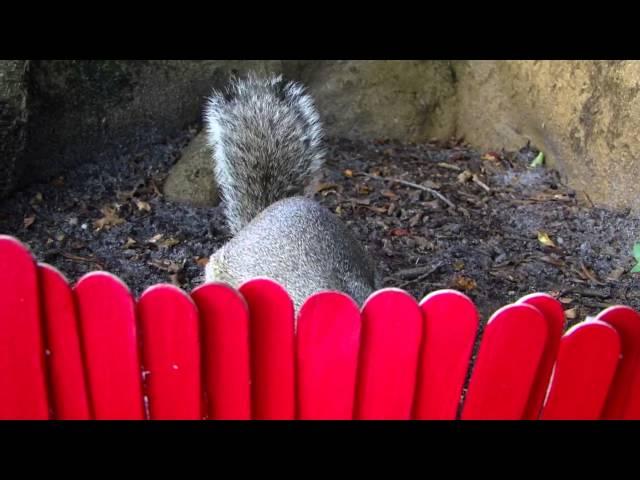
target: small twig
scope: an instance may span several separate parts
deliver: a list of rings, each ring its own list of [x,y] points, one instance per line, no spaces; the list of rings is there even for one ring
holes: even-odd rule
[[[438,191],[428,187],[403,180],[395,178],[390,178],[373,175],[363,172],[358,174],[373,179],[398,183],[407,186],[425,191],[431,194],[439,199],[445,203],[451,208],[456,209],[456,206]]]
[[[441,268],[443,264],[439,263],[435,265],[435,266],[425,273],[415,278],[409,280],[403,283],[396,288],[402,289],[409,285],[413,283],[419,282],[425,279],[437,271]]]
[[[488,192],[492,192],[491,191],[490,187],[489,187],[478,178],[476,174],[475,173],[472,177],[472,181]]]
[[[104,269],[103,265],[94,257],[93,258],[89,257],[83,257],[63,252],[60,252],[61,256],[69,260],[77,262],[94,264],[102,270]]]

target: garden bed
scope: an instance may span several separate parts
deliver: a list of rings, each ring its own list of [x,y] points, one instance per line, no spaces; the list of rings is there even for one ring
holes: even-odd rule
[[[331,140],[324,176],[314,187],[315,197],[347,222],[355,234],[377,260],[386,286],[404,288],[419,299],[433,290],[453,287],[472,297],[485,321],[494,310],[531,292],[549,292],[563,303],[572,324],[615,303],[640,308],[640,275],[629,273],[634,264],[632,248],[640,238],[640,220],[626,211],[613,211],[592,206],[588,198],[564,187],[557,172],[544,168],[529,168],[537,152],[527,148],[519,152],[478,152],[458,142],[411,145],[379,140],[363,141]],[[163,181],[196,131],[191,130],[175,138],[95,164],[86,164],[46,183],[35,184],[0,203],[0,232],[15,236],[28,245],[39,260],[57,267],[73,282],[89,271],[104,269],[122,278],[137,296],[149,285],[161,282],[173,283],[188,291],[201,283],[207,257],[229,238],[219,207],[193,207],[168,202],[161,193]]]

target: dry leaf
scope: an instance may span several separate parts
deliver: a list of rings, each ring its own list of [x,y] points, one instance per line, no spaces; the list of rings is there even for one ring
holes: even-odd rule
[[[135,202],[137,207],[139,211],[144,211],[142,210],[149,212],[151,211],[151,205],[147,202],[141,200],[137,200],[136,198]]]
[[[352,176],[353,178],[353,171],[349,169],[347,169],[343,171],[344,176],[351,178]]]
[[[486,152],[481,158],[482,160],[493,161],[499,161],[500,159],[500,155],[495,152]]]
[[[555,247],[555,244],[551,239],[547,233],[543,231],[539,231],[537,235],[537,237],[540,243],[545,246],[551,247]]]
[[[473,178],[473,174],[470,170],[465,170],[457,176],[457,178],[458,182],[463,183],[467,182],[468,181],[472,178]]]
[[[398,198],[398,195],[393,192],[389,190],[383,190],[380,192],[384,197],[394,200]]]
[[[607,279],[609,281],[617,281],[620,277],[625,271],[625,268],[621,267],[617,267],[608,274]]]
[[[126,221],[118,216],[115,209],[111,207],[106,207],[101,210],[104,216],[103,218],[94,221],[94,225],[97,231],[110,227],[121,224]]]
[[[130,237],[128,237],[126,242],[124,246],[123,247],[124,249],[128,249],[137,244],[136,240]]]
[[[476,281],[471,278],[463,276],[459,276],[454,278],[453,285],[454,288],[465,291],[471,291],[477,287]]]
[[[561,297],[557,299],[559,300],[558,301],[564,304],[568,304],[573,302],[574,301],[572,298],[568,297]]]
[[[332,183],[320,183],[315,190],[317,194],[326,190],[335,190],[339,188],[340,187],[336,184]]]
[[[454,263],[453,267],[455,271],[459,271],[463,269],[465,265],[463,261],[459,260]]]
[[[23,224],[25,229],[29,228],[35,221],[36,217],[36,216],[34,213],[33,215],[26,217],[24,217]]]
[[[405,236],[409,235],[409,231],[407,229],[399,228],[395,228],[390,231],[390,233],[391,235],[400,237],[401,236]]]
[[[157,246],[158,245],[162,248],[169,248],[174,246],[180,243],[180,241],[172,237],[169,238],[164,240],[162,240],[157,242]]]
[[[371,188],[368,185],[364,184],[359,186],[358,185],[357,192],[359,194],[366,195],[370,193],[371,192]]]
[[[195,257],[195,261],[198,266],[202,268],[206,267],[206,266],[209,262],[209,257]]]
[[[387,207],[382,207],[368,206],[369,210],[373,211],[379,214],[383,214],[387,213],[388,210]]]
[[[565,317],[570,320],[572,320],[576,318],[577,314],[577,307],[575,307],[564,311]]]
[[[41,203],[43,199],[43,197],[42,193],[38,192],[34,197],[34,198],[31,199],[30,204],[33,205]]]
[[[160,234],[162,233],[155,235],[146,242],[146,243],[150,243],[154,244],[158,242],[159,240],[163,238],[164,234]]]

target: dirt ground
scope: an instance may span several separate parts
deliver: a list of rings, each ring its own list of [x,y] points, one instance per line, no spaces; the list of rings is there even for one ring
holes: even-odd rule
[[[418,299],[435,289],[456,288],[473,298],[485,322],[496,309],[532,292],[548,292],[562,300],[570,325],[615,303],[640,308],[640,274],[629,273],[633,266],[632,245],[640,239],[640,220],[627,212],[593,207],[588,198],[566,188],[554,170],[528,167],[538,152],[525,148],[518,152],[477,152],[458,142],[411,145],[379,140],[363,142],[331,140],[325,171],[314,196],[348,223],[355,234],[377,260],[384,277],[384,286],[404,288]],[[171,282],[189,291],[201,282],[207,257],[229,238],[219,208],[200,208],[170,203],[160,193],[164,178],[196,131],[192,129],[178,137],[98,164],[87,164],[45,184],[36,184],[0,203],[0,233],[13,235],[29,245],[38,260],[58,267],[73,283],[90,270],[103,269],[122,277],[136,295],[157,282]]]

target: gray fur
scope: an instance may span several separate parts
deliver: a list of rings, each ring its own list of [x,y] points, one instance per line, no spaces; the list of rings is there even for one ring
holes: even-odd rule
[[[309,296],[318,291],[335,290],[347,293],[361,306],[378,285],[374,264],[362,247],[338,218],[315,201],[299,196],[312,175],[322,166],[324,155],[322,145],[323,135],[318,114],[311,99],[299,84],[284,81],[281,77],[261,79],[251,75],[247,80],[234,80],[227,94],[215,93],[207,105],[206,116],[208,137],[214,153],[214,171],[224,197],[226,216],[234,238],[212,255],[205,271],[205,282],[222,281],[235,287],[254,277],[269,277],[282,284],[290,294],[297,311]]]

